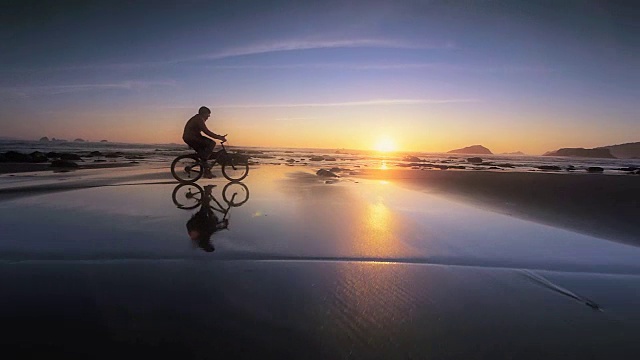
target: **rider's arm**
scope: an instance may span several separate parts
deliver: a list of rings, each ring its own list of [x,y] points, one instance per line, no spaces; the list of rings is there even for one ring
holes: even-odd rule
[[[208,129],[204,123],[204,121],[202,121],[201,124],[201,131],[207,135],[215,139],[217,139],[223,141],[225,140],[225,137],[214,133]]]

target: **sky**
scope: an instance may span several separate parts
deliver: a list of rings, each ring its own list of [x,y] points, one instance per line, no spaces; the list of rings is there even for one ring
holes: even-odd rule
[[[522,151],[533,155],[564,147],[593,147],[640,141],[640,25],[640,9],[630,1],[426,1],[332,1],[194,1],[55,1],[5,0],[0,3],[0,136],[24,139],[54,138],[146,143],[181,143],[183,125],[203,104],[214,111],[207,124],[212,131],[227,135],[230,145],[443,152],[480,143],[495,153]]]

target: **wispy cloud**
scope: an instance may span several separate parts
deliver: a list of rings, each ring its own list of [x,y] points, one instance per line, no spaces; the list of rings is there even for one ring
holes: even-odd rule
[[[23,97],[27,97],[37,95],[52,95],[92,91],[103,90],[136,90],[159,86],[174,86],[176,82],[170,81],[122,81],[124,82],[84,84],[69,84],[53,85],[31,86],[5,87],[0,87],[0,93],[6,93]]]
[[[388,105],[416,105],[439,104],[464,103],[476,103],[481,101],[477,99],[374,99],[370,100],[341,102],[311,103],[293,103],[271,104],[252,104],[220,105],[214,106],[217,108],[241,109],[248,108],[293,108],[316,107],[344,107],[365,106]]]
[[[353,38],[355,39],[294,39],[260,42],[234,47],[225,48],[209,53],[171,59],[161,59],[156,61],[106,64],[82,64],[43,69],[38,70],[49,71],[55,70],[62,71],[104,69],[123,70],[150,67],[159,67],[171,65],[181,65],[206,61],[222,60],[235,57],[265,54],[279,52],[287,52],[318,49],[357,48],[402,49],[455,49],[456,45],[449,41],[439,43],[415,42],[397,39]],[[0,72],[17,72],[32,71],[32,69],[5,69]]]
[[[230,70],[263,69],[267,70],[288,69],[326,69],[349,70],[359,70],[363,71],[374,70],[399,70],[428,69],[440,71],[471,72],[474,73],[500,73],[505,74],[528,73],[550,73],[554,70],[541,66],[517,65],[491,66],[454,65],[441,63],[406,63],[386,64],[342,63],[298,63],[296,64],[252,64],[230,65],[203,65],[208,69]]]
[[[380,48],[403,49],[452,49],[456,46],[450,42],[446,42],[439,44],[416,43],[402,40],[386,39],[364,39],[331,39],[327,40],[307,39],[297,39],[269,42],[259,43],[238,47],[225,49],[220,51],[192,58],[186,59],[184,61],[191,60],[208,59],[213,60],[241,56],[254,55],[277,52],[319,49],[342,48]]]

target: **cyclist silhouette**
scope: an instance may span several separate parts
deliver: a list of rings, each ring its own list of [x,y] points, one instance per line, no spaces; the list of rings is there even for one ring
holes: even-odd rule
[[[211,110],[208,108],[203,106],[199,108],[198,114],[195,115],[188,120],[184,128],[183,137],[183,141],[196,151],[201,158],[201,159],[208,160],[214,152],[215,142],[201,134],[203,133],[212,138],[217,139],[223,142],[226,141],[225,136],[219,135],[209,130],[205,124],[211,115]],[[212,178],[213,176],[208,169],[205,169],[204,178]]]

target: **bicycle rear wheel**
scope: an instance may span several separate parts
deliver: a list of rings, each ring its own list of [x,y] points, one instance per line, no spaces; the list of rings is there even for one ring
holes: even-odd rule
[[[178,208],[183,209],[192,209],[198,207],[202,202],[204,192],[202,188],[198,185],[194,183],[181,183],[174,188],[172,195],[172,199],[174,203]]]
[[[194,182],[198,180],[203,174],[204,170],[200,163],[200,159],[196,154],[180,155],[172,162],[171,167],[171,173],[175,179],[181,182]]]
[[[223,162],[222,167],[222,173],[225,178],[231,181],[239,181],[243,179],[248,175],[249,169],[248,160],[243,157],[240,157],[235,155],[231,155],[227,160]]]

